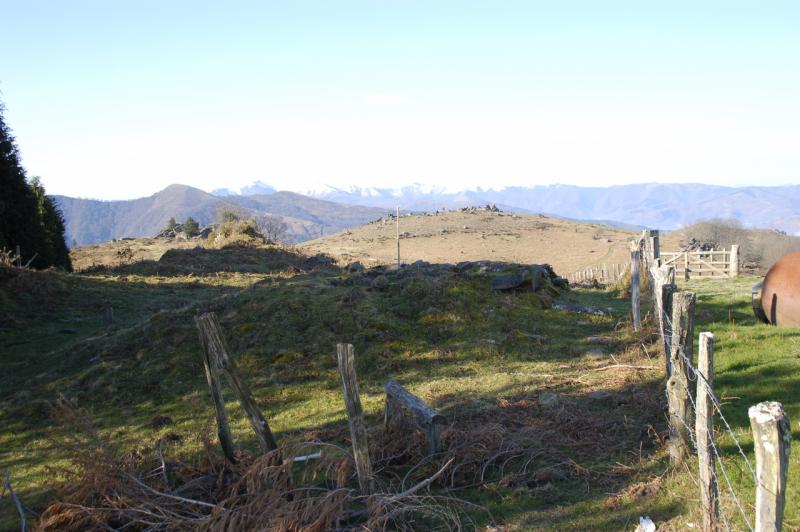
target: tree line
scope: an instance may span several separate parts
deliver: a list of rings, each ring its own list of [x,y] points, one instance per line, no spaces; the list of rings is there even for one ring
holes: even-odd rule
[[[0,192],[0,250],[20,251],[24,263],[30,262],[30,266],[39,269],[55,266],[71,272],[72,268],[64,234],[65,229],[63,216],[51,197],[47,195],[39,177],[28,178],[25,170],[21,164],[18,148],[3,115],[5,108],[0,101]]]

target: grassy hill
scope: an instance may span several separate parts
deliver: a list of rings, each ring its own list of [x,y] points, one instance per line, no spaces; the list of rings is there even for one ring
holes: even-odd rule
[[[409,264],[417,260],[457,263],[463,261],[490,260],[517,263],[549,263],[556,271],[565,275],[588,267],[628,263],[629,259],[628,243],[635,233],[598,224],[583,223],[540,215],[525,215],[476,209],[429,214],[402,215],[400,219],[401,246],[401,260]],[[324,238],[304,242],[299,247],[306,252],[330,254],[345,262],[353,260],[363,261],[365,265],[388,264],[396,262],[397,251],[395,221],[386,218]]]
[[[459,270],[437,261],[397,271],[387,268],[349,273],[309,250],[267,246],[218,249],[172,249],[144,261],[74,274],[0,269],[0,344],[6,369],[0,376],[0,468],[7,468],[24,504],[39,512],[54,497],[69,499],[78,485],[86,490],[101,458],[111,460],[163,491],[179,489],[220,462],[218,446],[203,443],[213,417],[193,317],[204,311],[216,312],[245,379],[284,450],[302,442],[339,445],[343,452],[322,447],[337,475],[323,471],[303,482],[312,465],[295,465],[292,483],[331,494],[357,487],[347,455],[349,437],[335,355],[336,342],[353,343],[371,450],[381,489],[394,494],[430,476],[452,456],[456,461],[430,488],[436,498],[421,498],[423,507],[397,517],[398,523],[426,529],[440,521],[421,510],[440,507],[468,528],[492,526],[505,530],[631,530],[640,515],[650,515],[662,530],[685,530],[698,520],[696,488],[688,471],[669,469],[665,446],[663,367],[652,329],[633,335],[628,326],[627,301],[602,290],[496,292],[490,288],[492,278],[504,272],[478,268]],[[729,422],[751,455],[746,408],[761,400],[782,400],[795,426],[800,416],[798,332],[755,323],[747,301],[751,278],[690,284],[699,294],[697,330],[712,330],[718,337],[717,387]],[[447,416],[443,455],[427,461],[422,434],[382,428],[383,381],[393,377]],[[245,416],[228,389],[226,397],[234,436],[246,465],[258,448]],[[795,436],[785,530],[800,528],[800,449]],[[753,491],[730,440],[719,439],[736,489],[750,511]],[[553,297],[605,310],[603,315],[571,313],[550,308]],[[469,223],[445,217],[449,239],[459,226],[464,240],[474,241],[478,214]],[[0,499],[0,530],[16,527],[15,511],[8,497]],[[594,228],[571,227],[563,232],[592,244]],[[729,497],[722,502],[736,529],[744,528]],[[552,223],[548,220],[498,217],[495,222]],[[157,450],[174,476],[161,479]],[[499,228],[491,238],[524,243]],[[53,411],[52,404],[61,396],[71,409]],[[557,246],[563,256],[571,252],[569,239]],[[344,235],[335,236],[327,249],[336,249]],[[114,308],[113,324],[104,320],[108,307]],[[493,258],[472,248],[473,258]],[[96,429],[99,440],[84,435]],[[311,506],[315,518],[323,506]],[[383,231],[370,225],[362,231]]]

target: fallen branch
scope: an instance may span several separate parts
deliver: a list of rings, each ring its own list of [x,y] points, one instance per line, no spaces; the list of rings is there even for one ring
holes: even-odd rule
[[[142,487],[156,495],[191,504],[199,505],[211,508],[216,508],[217,504],[211,504],[206,502],[161,492],[151,487],[134,476],[129,474],[126,475]]]
[[[38,256],[38,252],[36,253],[35,253],[23,267],[23,268],[27,269],[30,265],[36,258]]]
[[[590,371],[602,371],[610,369],[623,368],[645,370],[656,370],[661,368],[659,367],[650,365],[646,366],[638,365],[616,364],[612,364],[604,367],[591,369]]]
[[[20,500],[14,491],[12,487],[9,474],[7,468],[4,474],[5,488],[9,493],[14,503],[20,518],[20,532],[27,532],[28,530],[27,523],[23,506]]]
[[[454,461],[456,457],[453,457],[445,463],[436,473],[412,487],[402,492],[391,497],[391,499],[397,499],[410,496],[421,489],[429,485],[437,479]]]

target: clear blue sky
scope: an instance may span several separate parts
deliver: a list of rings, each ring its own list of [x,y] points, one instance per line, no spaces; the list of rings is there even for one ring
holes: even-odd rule
[[[319,184],[391,186],[417,181],[451,188],[553,183],[598,184],[687,181],[740,185],[800,183],[800,2],[599,2],[595,1],[507,2],[225,2],[225,6],[197,7],[203,2],[153,2],[0,0],[0,95],[29,174],[41,176],[49,192],[87,197],[126,198],[148,195],[175,181],[204,188],[237,187],[259,179],[284,189],[303,190]]]

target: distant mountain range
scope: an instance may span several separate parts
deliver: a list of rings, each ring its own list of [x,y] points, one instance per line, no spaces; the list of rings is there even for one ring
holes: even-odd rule
[[[225,207],[237,209],[246,216],[277,215],[289,226],[289,239],[299,242],[359,225],[378,218],[399,206],[402,210],[429,211],[493,204],[506,211],[547,214],[582,221],[595,221],[626,228],[647,227],[669,230],[703,219],[716,218],[736,219],[747,227],[779,229],[791,234],[800,234],[800,185],[775,187],[731,187],[697,184],[641,184],[605,187],[583,187],[560,185],[453,191],[424,185],[413,185],[395,189],[351,187],[347,189],[324,187],[300,193],[280,191],[263,182],[257,182],[238,191],[218,189],[210,193],[184,185],[172,185],[149,197],[126,201],[103,201],[54,196],[65,216],[68,242],[74,239],[80,245],[102,242],[113,238],[152,236],[165,226],[171,216],[180,222],[191,216],[201,224],[214,222],[218,209]]]
[[[633,227],[637,226],[665,229],[675,229],[702,219],[717,218],[736,219],[748,227],[781,229],[791,234],[800,234],[800,185],[773,187],[732,187],[698,184],[635,184],[609,187],[582,187],[567,185],[558,185],[468,190],[452,192],[423,185],[413,185],[395,189],[354,187],[346,189],[327,187],[306,191],[307,195],[342,203],[389,208],[398,206],[402,209],[419,210],[449,209],[471,205],[495,204],[502,209],[520,212],[548,214],[578,220],[602,221],[613,225]]]
[[[53,196],[65,217],[66,235],[68,244],[86,245],[103,242],[116,238],[153,236],[166,226],[172,216],[180,223],[190,216],[203,225],[215,222],[218,211],[223,208],[233,209],[248,217],[276,216],[288,225],[288,239],[297,242],[360,225],[383,216],[388,209],[366,206],[344,205],[291,192],[275,192],[268,194],[216,196],[195,188],[183,185],[172,185],[149,197],[124,201],[105,201],[75,198],[63,196]]]

